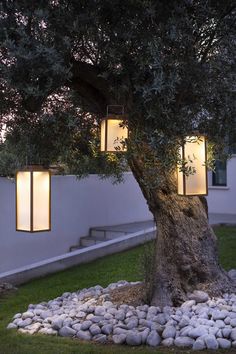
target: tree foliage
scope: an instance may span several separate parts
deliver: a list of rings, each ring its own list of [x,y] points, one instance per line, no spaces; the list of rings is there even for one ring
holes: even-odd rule
[[[75,174],[83,177],[90,173],[96,173],[115,177],[115,181],[121,181],[123,170],[127,169],[127,164],[123,163],[123,168],[121,168],[120,156],[98,154],[99,146],[99,128],[98,123],[94,115],[82,112],[71,100],[68,89],[64,88],[49,97],[45,103],[42,111],[40,114],[29,112],[20,112],[19,109],[16,118],[7,121],[7,126],[3,134],[3,140],[0,146],[0,175],[12,175],[15,170],[25,165],[38,163],[48,167],[56,168],[57,173]]]
[[[96,157],[97,161],[96,170],[103,166],[102,170],[107,172],[114,168],[117,173],[119,164],[116,157],[98,157],[98,145],[97,138],[93,134],[108,104],[121,104],[125,106],[130,132],[128,160],[139,153],[139,147],[143,141],[153,154],[146,154],[146,168],[150,177],[153,173],[153,164],[171,171],[178,157],[177,152],[181,139],[195,130],[206,133],[217,151],[223,150],[224,145],[235,141],[236,131],[235,124],[235,1],[196,1],[130,0],[126,1],[116,0],[56,0],[32,2],[24,0],[4,0],[1,6],[1,68],[2,72],[1,85],[1,123],[6,125],[9,138],[18,149],[16,141],[21,141],[21,153],[26,155],[27,145],[23,139],[33,140],[33,144],[29,143],[31,153],[35,155],[33,145],[46,162],[55,162],[66,152],[66,148],[70,145],[69,154],[79,151],[75,159],[66,161],[72,168],[82,157],[84,164],[84,172],[90,165],[84,156]],[[74,147],[72,141],[78,134],[82,136]],[[113,164],[107,168],[106,162],[113,160]],[[123,158],[119,167],[124,168]],[[63,100],[57,106],[58,97]],[[91,135],[94,139],[91,148]],[[30,137],[30,131],[35,133]]]

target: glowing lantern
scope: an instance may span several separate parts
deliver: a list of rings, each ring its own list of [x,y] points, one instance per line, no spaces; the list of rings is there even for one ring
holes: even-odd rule
[[[206,136],[188,136],[185,142],[180,149],[180,153],[181,159],[187,164],[183,167],[189,169],[190,167],[193,173],[187,174],[182,171],[179,165],[177,169],[178,185],[178,194],[187,196],[206,195],[208,194],[207,168],[206,163],[207,159],[206,140]]]
[[[122,126],[124,122],[124,110],[123,106],[108,106],[107,111],[107,117],[102,120],[101,125],[101,151],[112,152],[122,151],[126,151],[127,149],[125,145],[125,141],[128,137],[128,127]],[[117,114],[117,108],[122,107],[122,112]],[[113,110],[113,113],[110,111]]]
[[[32,232],[50,231],[51,227],[51,172],[37,165],[32,165],[23,170],[16,172],[16,229],[18,231]]]

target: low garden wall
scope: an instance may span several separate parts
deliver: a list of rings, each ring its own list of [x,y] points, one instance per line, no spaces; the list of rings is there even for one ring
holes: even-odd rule
[[[52,228],[51,232],[29,233],[15,231],[15,181],[0,177],[0,273],[63,254],[69,251],[70,246],[78,244],[80,237],[88,235],[89,227],[112,225],[148,220],[152,218],[138,185],[131,173],[125,173],[125,183],[113,185],[110,179],[102,180],[95,175],[91,175],[85,179],[79,180],[74,176],[52,176]]]
[[[95,174],[79,181],[75,176],[52,176],[52,228],[51,232],[34,233],[16,232],[15,227],[15,181],[0,177],[0,274],[9,271],[67,253],[72,245],[78,244],[80,237],[88,235],[89,227],[115,225],[140,221],[151,220],[152,217],[138,185],[131,172],[124,175],[124,183],[114,185],[109,179],[101,180]],[[227,187],[210,187],[208,201],[210,213],[232,214],[236,216],[236,155],[228,162],[227,175]]]

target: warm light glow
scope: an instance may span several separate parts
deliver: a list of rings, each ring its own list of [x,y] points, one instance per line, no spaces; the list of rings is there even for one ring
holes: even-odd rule
[[[23,171],[17,172],[16,177],[16,229],[19,231],[26,231],[30,232],[45,231],[49,231],[51,227],[50,222],[50,172],[45,170],[31,170],[27,171]]]
[[[181,147],[180,152],[181,159],[186,161],[187,163],[186,167],[191,167],[195,172],[194,174],[186,175],[180,171],[179,166],[177,170],[178,180],[178,194],[191,196],[196,195],[207,195],[208,190],[207,179],[207,174],[206,159],[207,161],[206,152],[206,140],[205,136],[192,136],[186,138],[185,144]]]
[[[30,231],[30,202],[31,198],[30,197],[30,184],[31,186],[30,179],[30,172],[18,172],[16,177],[17,189],[16,205],[17,217],[17,224],[16,226],[18,230],[23,230]]]
[[[128,138],[128,131],[127,127],[121,127],[123,120],[111,118],[107,118],[102,121],[101,126],[101,151],[113,152],[120,151],[124,151],[128,150],[124,146],[124,140]]]
[[[106,131],[106,120],[102,120],[101,125],[101,143],[100,141],[101,145],[101,151],[105,151],[105,147]]]
[[[50,209],[49,211],[50,203],[50,174],[46,171],[44,172],[33,172],[33,225],[34,231],[39,231],[45,229],[50,229]]]

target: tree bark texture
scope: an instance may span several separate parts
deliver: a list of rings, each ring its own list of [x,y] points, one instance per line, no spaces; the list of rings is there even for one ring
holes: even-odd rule
[[[157,227],[157,235],[154,259],[154,264],[152,268],[152,277],[151,286],[147,286],[151,292],[150,296],[152,305],[165,306],[178,305],[187,299],[187,293],[197,290],[202,290],[207,292],[211,296],[218,296],[225,292],[230,292],[235,291],[232,281],[220,265],[217,248],[217,239],[208,221],[207,204],[206,199],[202,197],[193,197],[177,196],[176,179],[174,174],[166,174],[161,170],[157,170],[157,174],[162,174],[164,182],[161,187],[156,189],[148,187],[144,180],[147,179],[144,164],[141,158],[130,160],[130,165],[134,175],[146,199],[150,210],[153,214]]]

